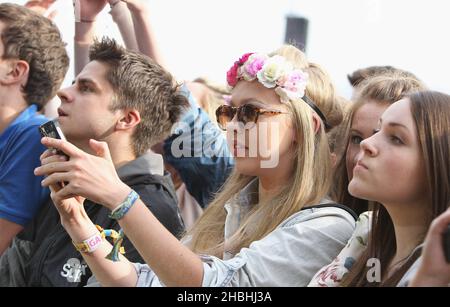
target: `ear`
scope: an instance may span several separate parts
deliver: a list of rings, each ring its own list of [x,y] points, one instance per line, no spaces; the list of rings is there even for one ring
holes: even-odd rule
[[[320,117],[315,113],[313,113],[313,121],[314,129],[314,133],[317,134],[317,132],[318,132],[320,128],[322,123]]]
[[[141,121],[141,119],[139,111],[135,109],[125,109],[120,113],[122,113],[120,118],[116,125],[116,130],[128,130],[133,128],[138,125]]]
[[[7,71],[0,82],[4,85],[13,85],[19,83],[22,87],[26,86],[28,80],[29,70],[29,65],[26,61],[20,60],[8,60],[7,67]]]

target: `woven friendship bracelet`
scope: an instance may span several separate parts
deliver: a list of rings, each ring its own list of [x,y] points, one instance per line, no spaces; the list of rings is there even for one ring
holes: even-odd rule
[[[130,209],[136,202],[139,197],[139,195],[133,190],[131,190],[126,199],[117,207],[113,210],[109,216],[111,219],[120,220]]]

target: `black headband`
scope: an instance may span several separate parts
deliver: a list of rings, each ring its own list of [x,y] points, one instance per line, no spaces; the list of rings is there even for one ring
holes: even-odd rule
[[[305,94],[302,98],[302,100],[310,106],[318,115],[322,120],[326,129],[330,129],[332,128],[328,123],[325,116],[324,115],[312,100],[306,95]]]

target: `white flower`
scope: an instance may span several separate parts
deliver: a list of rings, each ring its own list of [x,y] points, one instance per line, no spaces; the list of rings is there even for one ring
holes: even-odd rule
[[[260,82],[267,88],[273,88],[277,86],[277,82],[281,77],[287,73],[292,70],[292,65],[286,61],[284,57],[277,55],[267,59],[262,69],[258,72],[257,77]]]

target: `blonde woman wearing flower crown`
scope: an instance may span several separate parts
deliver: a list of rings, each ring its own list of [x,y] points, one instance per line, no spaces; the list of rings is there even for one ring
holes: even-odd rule
[[[62,181],[70,183],[57,193],[52,193],[52,197],[61,215],[61,221],[77,246],[88,245],[82,254],[98,282],[104,286],[306,286],[317,270],[332,260],[344,246],[354,230],[355,219],[348,211],[325,198],[330,185],[331,159],[326,132],[342,121],[342,111],[328,76],[318,65],[308,62],[302,52],[291,46],[285,46],[270,55],[246,54],[237,61],[227,74],[228,84],[233,88],[231,104],[219,107],[216,112],[219,124],[226,129],[229,145],[236,158],[235,170],[220,192],[181,243],[164,228],[140,200],[135,198],[132,190],[118,179],[110,159],[106,144],[95,156],[83,153],[66,141],[47,139],[44,143],[48,146],[62,150],[71,157],[57,177],[52,176],[53,163],[43,165],[38,172],[48,174],[45,185],[51,185]],[[132,264],[123,255],[117,263],[104,258],[111,250],[111,244],[99,237],[98,231],[83,211],[82,198],[88,198],[112,210],[112,217],[118,219],[124,232],[145,260],[146,264]],[[81,176],[93,178],[80,183],[74,175],[81,169],[90,169]],[[261,152],[256,144],[266,144]],[[81,167],[89,162],[90,168]]]

